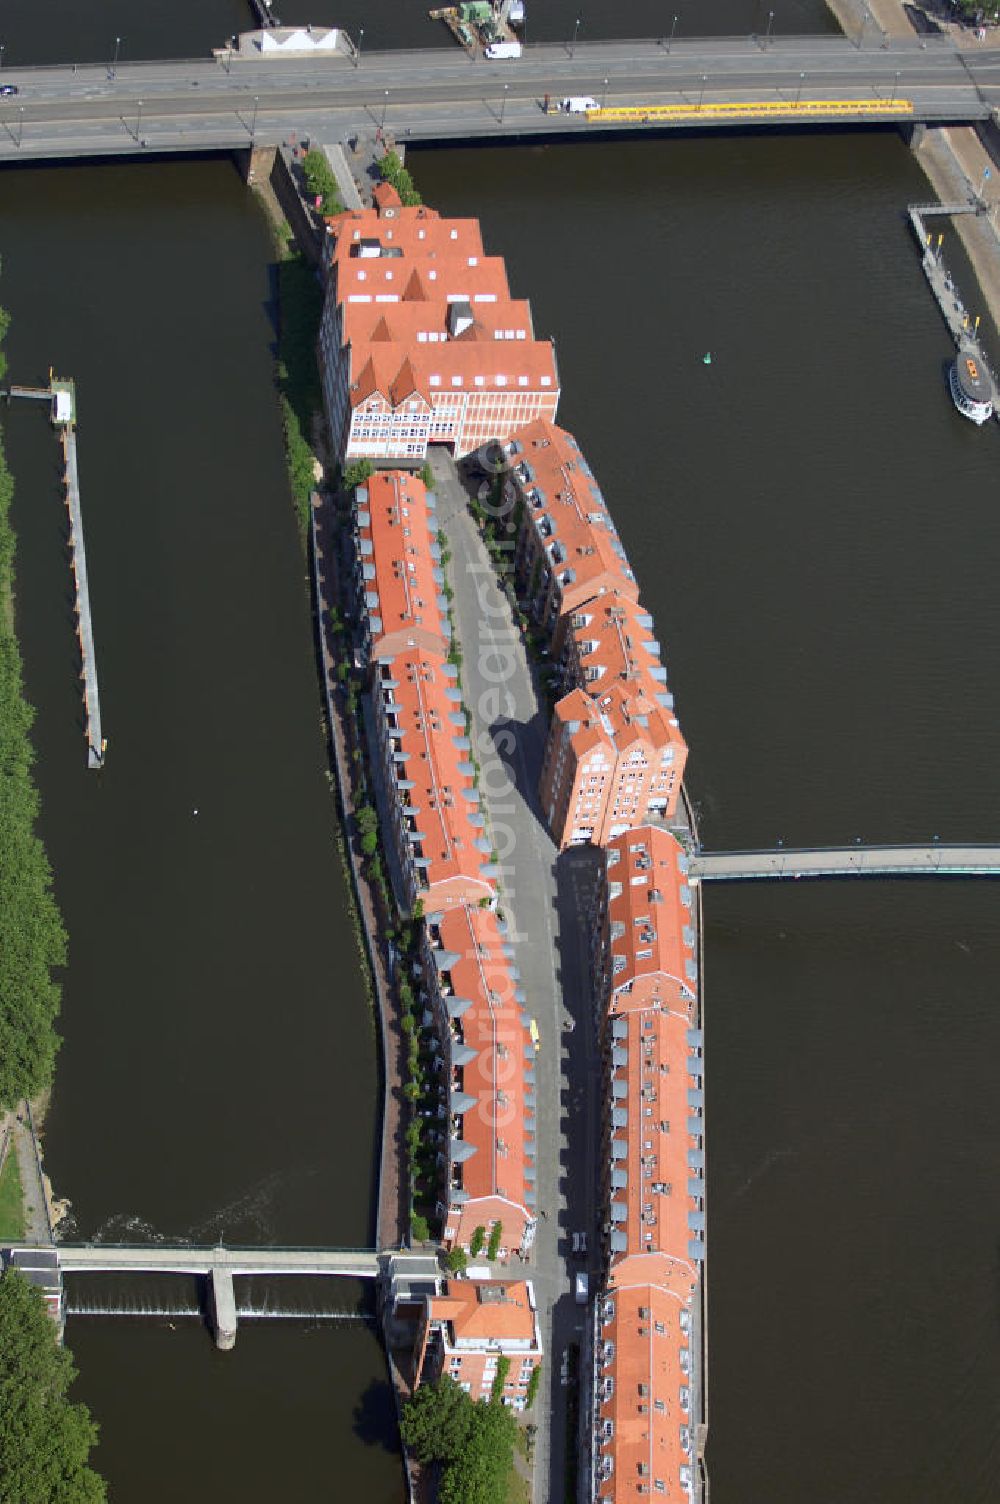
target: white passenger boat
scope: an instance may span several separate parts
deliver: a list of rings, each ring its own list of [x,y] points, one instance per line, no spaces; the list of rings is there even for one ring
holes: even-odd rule
[[[970,342],[963,342],[959,349],[958,356],[949,371],[949,384],[953,402],[958,411],[978,425],[984,424],[993,414],[995,397],[991,375],[977,345]]]

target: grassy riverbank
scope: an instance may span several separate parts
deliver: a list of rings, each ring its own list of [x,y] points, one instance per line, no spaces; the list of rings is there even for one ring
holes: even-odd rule
[[[0,1176],[0,1242],[19,1242],[24,1236],[25,1222],[22,1201],[22,1186],[15,1146],[11,1145]]]
[[[0,444],[0,1105],[11,1106],[23,1097],[33,1097],[51,1083],[58,1040],[55,1028],[61,992],[51,973],[66,960],[66,937],[52,891],[52,875],[44,848],[35,833],[39,802],[31,771],[34,753],[28,736],[34,713],[23,697],[21,657],[15,633],[13,608],[15,540],[10,521],[14,485]],[[0,341],[6,331],[8,316],[0,309]],[[6,372],[6,359],[0,348],[0,379]]]

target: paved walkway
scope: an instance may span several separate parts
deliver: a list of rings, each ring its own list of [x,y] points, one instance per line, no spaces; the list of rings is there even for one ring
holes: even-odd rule
[[[31,1244],[50,1244],[52,1235],[44,1188],[35,1146],[26,1111],[26,1104],[21,1103],[11,1123],[14,1150],[17,1155],[21,1181],[24,1218],[24,1242]]]
[[[583,1341],[584,1310],[573,1303],[568,1255],[573,1229],[593,1226],[598,1098],[587,941],[593,893],[593,854],[559,857],[543,823],[536,793],[548,728],[528,658],[451,458],[432,452],[438,516],[452,554],[447,573],[454,592],[453,608],[463,653],[462,681],[481,768],[481,787],[502,872],[502,910],[508,922],[527,1010],[537,1021],[541,1045],[536,1060],[537,1184],[540,1215],[535,1245],[527,1264],[504,1265],[506,1275],[521,1274],[534,1280],[545,1350],[544,1380],[531,1419],[537,1426],[534,1467],[536,1501],[563,1499],[566,1462],[566,1391],[559,1379],[566,1344]]]
[[[351,866],[355,893],[374,977],[384,1072],[384,1094],[376,1230],[376,1240],[380,1247],[400,1246],[409,1235],[409,1198],[404,1137],[407,1107],[401,1093],[407,1064],[399,1001],[389,975],[379,921],[371,888],[361,870],[359,836],[355,821],[354,792],[350,774],[353,746],[349,746],[345,727],[351,724],[343,689],[336,677],[336,646],[331,626],[330,606],[344,607],[332,500],[315,495],[312,515],[315,589],[319,614],[323,673],[332,747],[344,821],[344,835]]]

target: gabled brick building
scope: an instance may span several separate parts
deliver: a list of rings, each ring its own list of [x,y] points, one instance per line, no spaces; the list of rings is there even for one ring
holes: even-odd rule
[[[509,1365],[500,1397],[515,1411],[523,1410],[531,1374],[542,1362],[543,1348],[534,1292],[530,1281],[454,1281],[447,1281],[442,1295],[426,1298],[415,1345],[415,1382],[430,1382],[446,1373],[475,1400],[490,1399],[504,1357]]]
[[[535,339],[528,303],[511,299],[503,260],[484,255],[478,221],[445,219],[429,207],[403,207],[393,189],[382,184],[373,209],[346,212],[329,220],[329,267],[319,346],[324,405],[333,441],[343,459],[369,458],[417,465],[426,457],[428,443],[442,443],[461,457],[493,438],[503,440],[537,416],[555,417],[560,392],[553,344]]]

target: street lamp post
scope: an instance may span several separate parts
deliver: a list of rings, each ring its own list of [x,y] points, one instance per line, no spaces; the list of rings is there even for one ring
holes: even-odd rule
[[[259,96],[255,94],[253,101],[253,112],[250,133],[252,144],[255,140],[256,120],[259,101]]]
[[[17,143],[18,148],[21,149],[23,138],[24,114],[24,107],[23,105],[19,107],[19,131]]]
[[[698,109],[702,109],[705,89],[707,82],[707,75],[703,74],[701,76],[701,89],[699,99]]]
[[[572,58],[575,54],[575,47],[577,42],[578,34],[581,23],[582,17],[578,15],[575,21],[573,37],[572,43],[570,49],[570,55]]]
[[[500,123],[502,126],[504,121],[507,93],[509,85],[505,82],[502,89],[504,90],[501,102]]]
[[[384,136],[390,91],[387,88],[384,92],[384,98],[381,124],[381,128]]]
[[[0,43],[0,71],[2,71],[3,65],[3,57],[5,49],[5,43]]]
[[[119,58],[121,39],[120,35],[115,37],[115,47],[114,54],[110,70],[110,76],[113,80],[117,75],[117,67]]]
[[[798,88],[796,96],[796,105],[800,104],[803,84],[805,80],[806,76],[805,72],[800,72]]]
[[[139,99],[137,99],[137,106],[136,139],[140,141],[143,101]]]
[[[359,67],[364,34],[364,28],[362,25],[359,29],[359,36],[355,56],[355,68]]]
[[[772,37],[772,31],[774,16],[774,11],[770,10],[768,14],[768,21],[765,39],[765,49],[770,45]]]
[[[896,94],[898,87],[899,80],[901,75],[900,70],[896,70],[894,74],[894,81],[890,104],[895,103]]]
[[[667,47],[668,55],[672,49],[672,45],[675,35],[679,17],[676,13],[673,18],[672,26]]]
[[[607,93],[609,82],[608,78],[606,76],[603,81],[603,88],[601,106],[602,110],[606,108]]]

